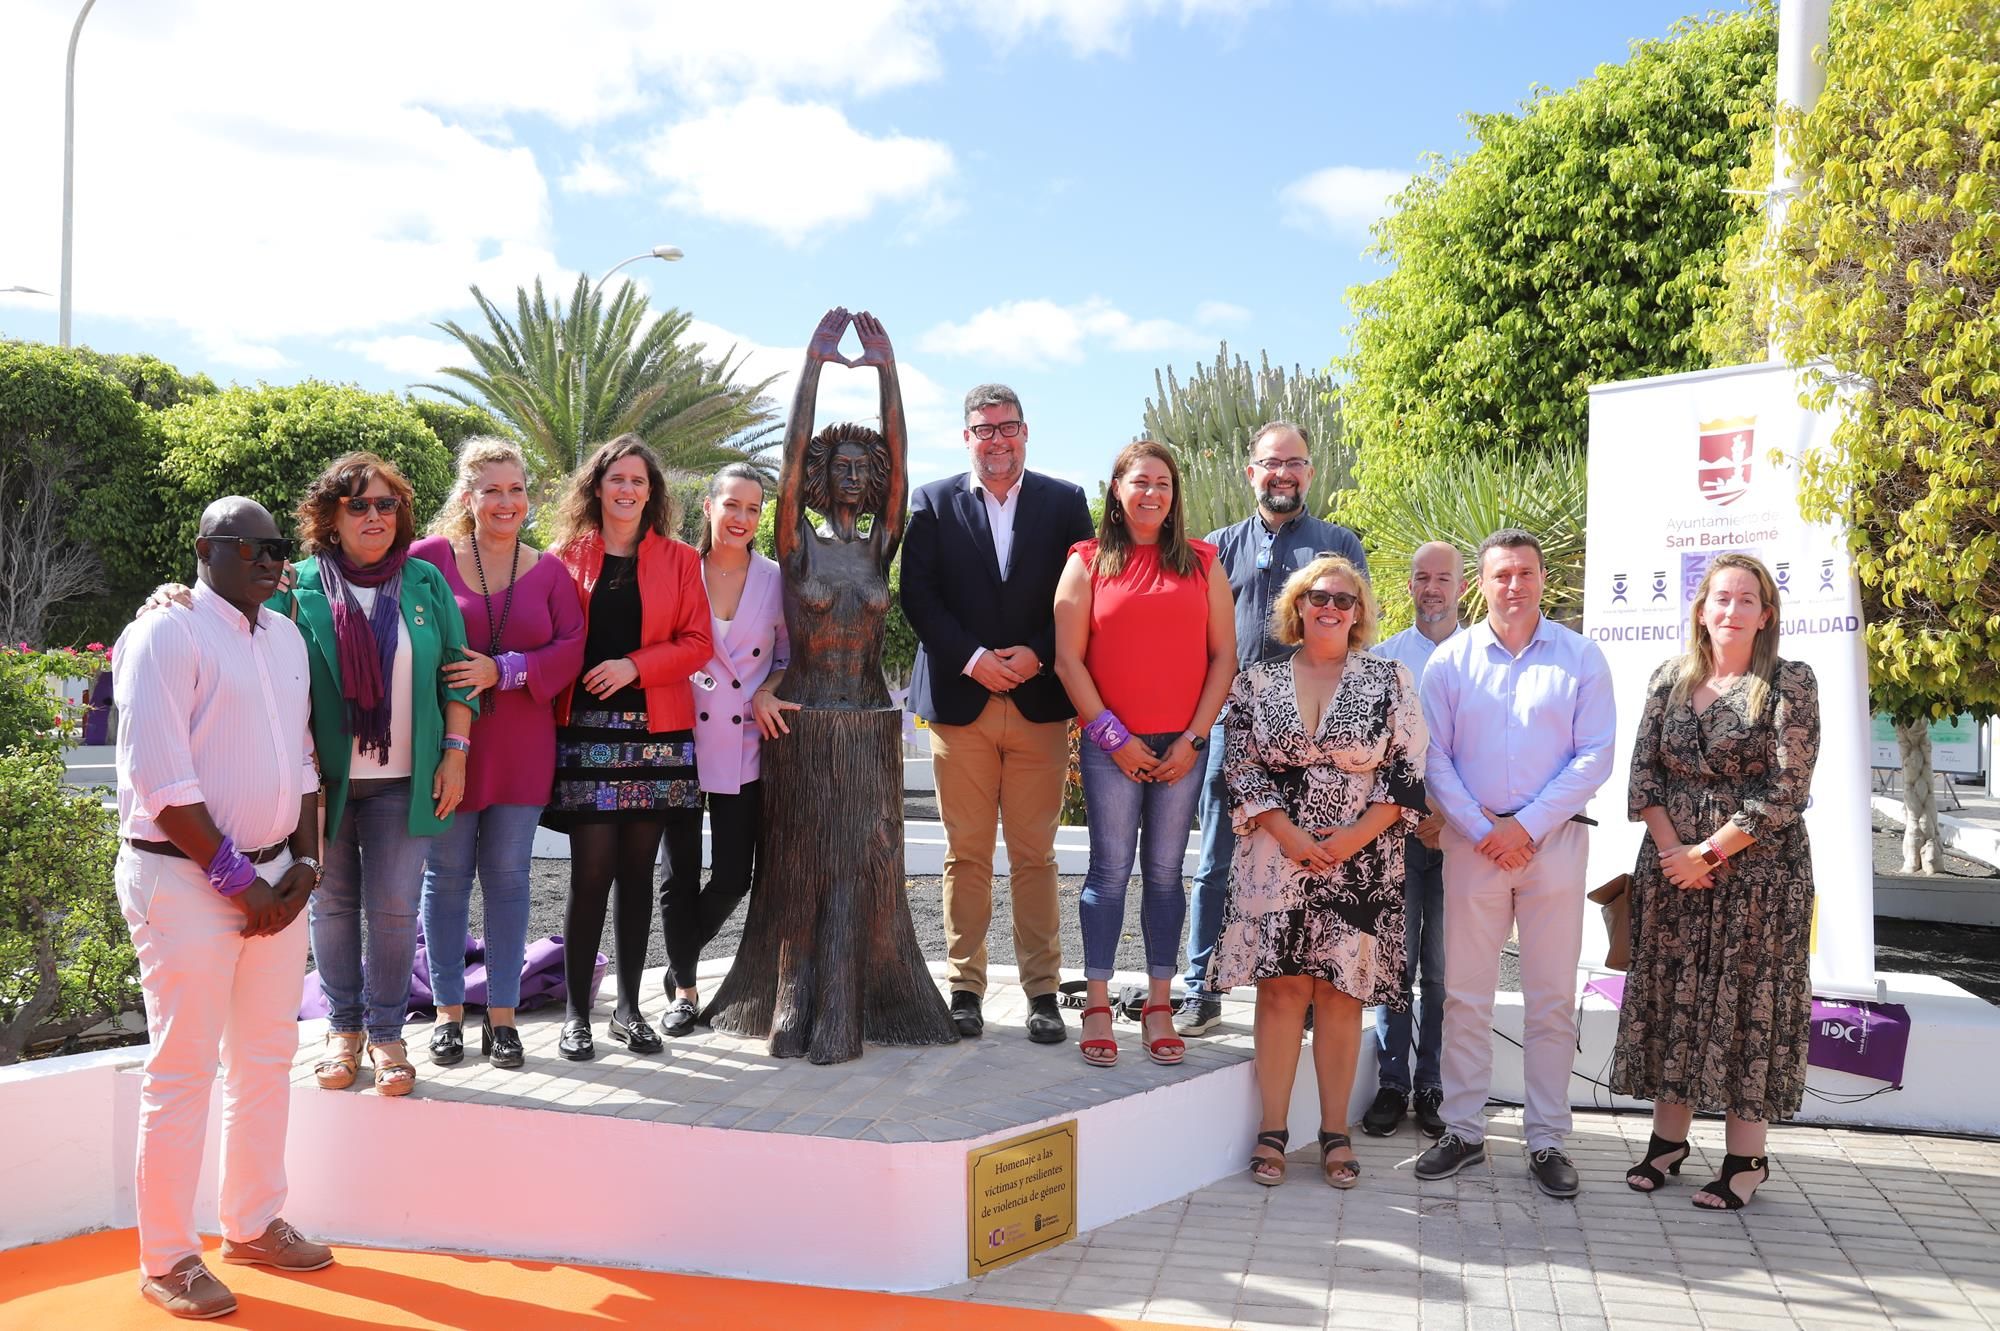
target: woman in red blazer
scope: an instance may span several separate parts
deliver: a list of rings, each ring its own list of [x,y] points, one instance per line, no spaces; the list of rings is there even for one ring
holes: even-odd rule
[[[570,836],[571,882],[564,923],[567,1011],[558,1049],[569,1060],[594,1058],[590,1011],[596,952],[615,883],[617,1000],[608,1033],[637,1053],[658,1052],[663,1041],[640,1013],[639,990],[651,921],[652,871],[664,835],[668,855],[661,909],[671,985],[692,988],[701,944],[698,900],[701,859],[701,802],[693,733],[695,711],[689,679],[711,655],[710,607],[696,551],[672,537],[672,501],[660,465],[642,438],[628,433],[603,444],[573,477],[556,513],[553,551],[575,578],[586,621],[583,674],[557,702],[558,739],[554,789],[542,822]]]

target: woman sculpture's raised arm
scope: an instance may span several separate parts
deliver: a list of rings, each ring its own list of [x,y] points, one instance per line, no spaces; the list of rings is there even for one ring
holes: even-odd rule
[[[889,462],[882,512],[874,534],[883,566],[886,570],[899,547],[907,519],[908,475],[907,464],[907,430],[893,350],[881,323],[866,310],[852,319],[863,348],[860,358],[846,363],[858,368],[872,366],[878,369],[881,428]]]
[[[808,344],[785,437],[777,513],[774,524],[775,549],[781,566],[788,566],[803,534],[806,451],[812,437],[821,366],[830,361],[847,364],[837,348],[853,316],[842,306],[826,312]]]

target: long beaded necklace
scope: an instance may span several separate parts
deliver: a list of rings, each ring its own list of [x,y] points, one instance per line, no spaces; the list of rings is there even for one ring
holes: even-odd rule
[[[500,615],[496,625],[491,604],[491,596],[480,553],[476,533],[470,541],[489,630],[489,656],[499,656],[501,638],[510,614],[517,578],[518,558],[521,542],[518,533],[511,552],[509,570],[510,575]]]

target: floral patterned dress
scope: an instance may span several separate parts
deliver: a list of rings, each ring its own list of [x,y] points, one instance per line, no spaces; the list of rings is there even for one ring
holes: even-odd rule
[[[1425,807],[1423,777],[1427,735],[1415,684],[1406,666],[1384,658],[1354,651],[1315,733],[1307,734],[1297,702],[1291,657],[1248,668],[1235,678],[1225,722],[1225,774],[1237,840],[1223,925],[1209,968],[1210,992],[1277,976],[1311,975],[1366,1003],[1401,1005],[1404,962],[1404,845]],[[1279,808],[1308,831],[1354,823],[1376,802],[1400,805],[1399,818],[1371,842],[1321,877],[1285,857],[1272,833],[1248,826],[1257,815]]]
[[[1802,819],[1820,739],[1816,679],[1807,664],[1780,660],[1774,684],[1753,716],[1746,679],[1737,681],[1697,715],[1690,702],[1669,703],[1677,659],[1664,663],[1652,676],[1632,758],[1628,814],[1636,821],[1647,806],[1664,807],[1683,845],[1695,845],[1732,823],[1757,839],[1754,845],[1731,858],[1712,889],[1678,889],[1664,878],[1650,831],[1641,846],[1631,885],[1632,954],[1610,1084],[1617,1093],[1760,1121],[1792,1116],[1803,1100],[1810,1021],[1809,949],[1815,901],[1809,839]]]

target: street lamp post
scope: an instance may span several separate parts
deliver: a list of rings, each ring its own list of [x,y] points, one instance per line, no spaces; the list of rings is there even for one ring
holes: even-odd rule
[[[584,299],[588,303],[611,276],[627,265],[649,258],[655,258],[665,261],[678,261],[684,257],[684,251],[678,246],[662,244],[624,259],[613,265],[589,287]],[[580,399],[588,390],[588,346],[577,348],[577,392]],[[580,428],[577,443],[579,451],[585,441],[582,436],[585,431]],[[588,427],[587,416],[577,418],[581,426]],[[587,413],[589,404],[580,401],[577,406]]]
[[[63,199],[59,299],[59,345],[65,348],[71,345],[73,197],[74,77],[76,53],[82,27],[96,0],[84,0],[74,23],[68,46],[65,83],[63,174]]]

